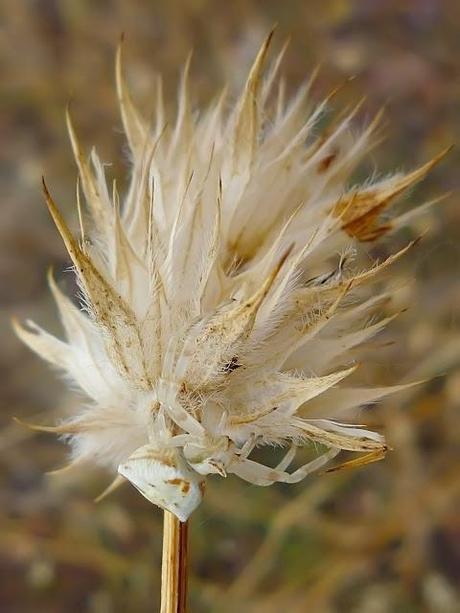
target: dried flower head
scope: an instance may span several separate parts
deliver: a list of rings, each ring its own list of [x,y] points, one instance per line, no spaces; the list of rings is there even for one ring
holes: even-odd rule
[[[50,285],[67,335],[64,343],[32,323],[15,329],[32,349],[66,374],[88,397],[78,414],[54,427],[42,428],[67,436],[72,445],[74,462],[90,461],[119,471],[115,484],[126,478],[149,500],[185,521],[202,499],[205,476],[234,474],[254,484],[295,483],[324,466],[342,450],[365,453],[355,464],[381,458],[387,448],[382,435],[343,421],[350,411],[400,388],[336,387],[355,370],[350,350],[379,332],[389,319],[368,326],[364,323],[383,296],[365,297],[361,288],[407,249],[366,271],[353,271],[353,244],[377,239],[398,224],[398,220],[381,220],[381,213],[413,183],[423,178],[438,158],[407,175],[399,174],[351,188],[346,180],[372,146],[379,117],[354,138],[349,130],[357,107],[318,136],[314,133],[330,97],[308,112],[308,83],[286,105],[282,82],[276,85],[282,52],[263,78],[262,74],[271,36],[258,54],[237,104],[228,113],[225,92],[198,115],[190,111],[187,62],[180,85],[178,111],[174,126],[166,122],[159,82],[155,121],[150,126],[134,107],[122,76],[120,50],[116,66],[117,88],[123,123],[131,153],[132,177],[121,205],[116,187],[108,190],[103,165],[94,150],[88,162],[68,118],[68,127],[87,207],[85,216],[79,204],[81,239],[74,238],[45,186],[47,204],[73,262],[81,292],[82,309],[62,294],[51,276]],[[273,469],[250,458],[255,446],[280,445],[288,448],[283,460]],[[298,447],[313,442],[317,457],[292,472],[288,471]]]

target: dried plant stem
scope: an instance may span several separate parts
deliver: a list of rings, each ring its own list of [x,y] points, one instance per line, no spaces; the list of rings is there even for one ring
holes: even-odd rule
[[[168,511],[164,511],[163,538],[162,570],[161,587],[161,613],[185,613],[186,609],[187,589],[187,564],[188,542],[188,523],[183,523]]]

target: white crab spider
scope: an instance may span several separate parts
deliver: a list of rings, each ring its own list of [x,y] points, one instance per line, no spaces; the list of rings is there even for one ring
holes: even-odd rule
[[[198,507],[204,494],[205,480],[201,477],[216,474],[225,477],[229,474],[234,474],[255,485],[268,486],[276,482],[297,483],[313,472],[319,469],[338,454],[341,449],[332,449],[289,474],[286,470],[293,460],[297,447],[293,444],[276,467],[271,468],[248,458],[258,442],[254,434],[239,448],[227,436],[220,436],[211,443],[197,440],[196,437],[185,434],[172,437],[162,449],[150,444],[137,449],[118,469],[119,473],[128,480],[152,503],[175,514],[182,521],[186,521],[194,510]]]

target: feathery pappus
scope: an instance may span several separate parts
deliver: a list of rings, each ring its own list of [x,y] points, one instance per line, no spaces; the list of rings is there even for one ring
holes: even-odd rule
[[[44,184],[47,205],[72,260],[81,295],[80,307],[63,294],[50,274],[49,282],[67,338],[61,341],[31,322],[15,326],[20,339],[59,370],[87,396],[78,413],[55,426],[35,426],[67,437],[72,447],[73,463],[91,462],[119,472],[112,486],[128,480],[153,503],[185,521],[202,500],[206,476],[234,474],[251,483],[264,486],[279,482],[296,483],[327,465],[342,450],[364,454],[348,464],[355,465],[382,458],[387,450],[384,436],[347,421],[357,409],[403,387],[361,388],[341,383],[355,371],[353,349],[379,332],[393,317],[365,325],[386,294],[366,296],[362,289],[412,246],[365,270],[356,270],[353,254],[361,242],[374,241],[406,221],[408,216],[384,220],[382,214],[409,187],[424,177],[444,153],[409,174],[400,173],[363,185],[349,186],[350,176],[374,144],[380,114],[356,136],[351,129],[358,106],[331,125],[325,133],[316,133],[331,96],[313,107],[309,101],[310,80],[287,102],[279,73],[283,52],[265,69],[271,34],[259,51],[238,101],[230,107],[225,91],[197,115],[192,110],[189,94],[189,61],[182,74],[176,120],[167,122],[160,81],[157,86],[154,122],[147,122],[134,105],[123,76],[120,45],[116,65],[116,81],[122,120],[131,153],[131,179],[125,196],[107,186],[103,164],[95,152],[87,159],[68,116],[68,129],[86,203],[84,212],[78,200],[81,238],[74,237]],[[287,451],[275,468],[256,461],[252,451],[263,445],[282,445]],[[298,447],[311,443],[316,455],[310,462],[290,471]]]

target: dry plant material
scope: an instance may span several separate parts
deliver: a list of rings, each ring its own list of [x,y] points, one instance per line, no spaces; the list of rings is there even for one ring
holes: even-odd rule
[[[127,479],[148,499],[184,523],[202,501],[207,476],[234,474],[251,483],[264,486],[279,482],[295,483],[329,464],[342,450],[365,455],[344,464],[352,468],[383,457],[387,448],[383,435],[345,421],[361,405],[401,388],[348,388],[341,383],[356,370],[351,350],[376,335],[393,317],[366,325],[383,295],[369,298],[363,289],[408,248],[363,272],[352,263],[360,242],[373,241],[398,226],[398,220],[382,217],[395,200],[427,174],[443,153],[414,171],[352,187],[346,181],[374,144],[380,116],[355,136],[350,129],[358,107],[336,121],[324,135],[316,132],[332,95],[316,106],[309,104],[310,80],[287,104],[278,74],[282,53],[264,73],[271,34],[258,54],[239,100],[229,108],[226,90],[198,114],[192,112],[189,91],[189,61],[182,72],[176,122],[167,122],[160,80],[157,84],[155,118],[150,125],[134,106],[123,77],[120,46],[116,66],[117,89],[123,123],[131,154],[131,182],[123,198],[106,184],[104,166],[94,150],[87,160],[68,114],[68,127],[86,204],[84,212],[78,198],[81,239],[73,236],[45,184],[46,203],[73,262],[81,294],[80,308],[65,296],[50,275],[50,285],[67,337],[63,342],[31,322],[16,326],[17,334],[35,351],[64,373],[87,397],[78,414],[52,427],[37,427],[63,435],[71,443],[73,463],[96,463],[119,473],[108,492]],[[267,466],[250,458],[256,446],[284,445],[286,454],[276,467]],[[335,408],[327,418],[309,413],[309,401],[334,393]],[[316,457],[289,472],[298,447],[309,444]],[[177,542],[170,514],[166,515],[165,531]]]
[[[164,512],[163,544],[161,592],[161,598],[160,613],[183,613],[186,609],[187,578],[188,534],[188,522],[182,522],[174,515],[168,511]]]

